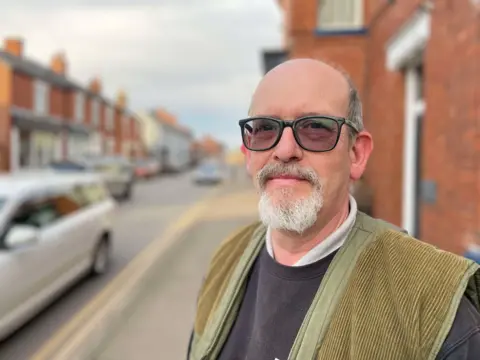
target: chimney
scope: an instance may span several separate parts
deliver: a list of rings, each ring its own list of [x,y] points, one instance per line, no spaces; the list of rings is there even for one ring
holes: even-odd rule
[[[126,94],[124,90],[120,90],[117,95],[117,101],[116,103],[119,108],[124,109],[126,108],[127,102],[127,98]]]
[[[23,51],[24,43],[23,39],[19,37],[9,37],[4,40],[4,50],[12,55],[19,57],[23,56]]]
[[[94,93],[96,94],[100,94],[102,90],[102,85],[101,81],[99,77],[96,77],[90,81],[89,89]]]
[[[51,59],[51,65],[50,63],[51,70],[58,74],[63,75],[65,75],[67,71],[67,63],[65,55],[62,51],[58,53],[54,54]]]

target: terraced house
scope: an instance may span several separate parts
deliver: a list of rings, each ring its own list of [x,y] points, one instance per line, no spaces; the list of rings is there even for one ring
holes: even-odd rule
[[[126,154],[133,157],[142,155],[141,140],[139,136],[138,122],[133,114],[126,107],[126,94],[121,93],[122,101],[113,102],[102,95],[102,85],[100,79],[94,78],[87,88],[68,77],[68,64],[64,53],[54,54],[48,67],[26,57],[24,53],[24,40],[17,38],[6,38],[0,53],[0,170],[5,171],[28,167],[40,167],[53,160],[68,157],[73,157],[86,153]]]
[[[281,49],[270,49],[263,54],[265,71],[289,58],[312,57],[335,63],[350,73],[359,90],[363,100],[365,125],[374,136],[375,146],[365,179],[373,191],[373,209],[374,215],[404,227],[413,235],[454,252],[462,253],[465,244],[472,241],[480,244],[480,170],[479,154],[480,94],[480,6],[479,0],[277,0],[284,17],[284,43]]]

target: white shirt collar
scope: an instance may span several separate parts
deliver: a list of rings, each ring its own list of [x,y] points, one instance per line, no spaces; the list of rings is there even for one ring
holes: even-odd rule
[[[355,222],[357,211],[357,204],[354,198],[350,194],[349,198],[350,206],[349,214],[344,222],[331,234],[327,238],[317,245],[306,254],[296,263],[292,266],[298,267],[299,266],[304,266],[315,262],[321,260],[340,248],[343,245]],[[267,227],[266,240],[266,248],[271,257],[274,258],[271,236],[271,229]]]

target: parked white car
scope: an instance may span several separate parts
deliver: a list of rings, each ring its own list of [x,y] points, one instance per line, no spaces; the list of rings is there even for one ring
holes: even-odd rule
[[[41,310],[74,283],[89,274],[101,274],[107,271],[112,242],[112,223],[116,204],[98,175],[77,173],[56,173],[52,171],[41,171],[0,175],[0,290],[0,340],[6,337]]]

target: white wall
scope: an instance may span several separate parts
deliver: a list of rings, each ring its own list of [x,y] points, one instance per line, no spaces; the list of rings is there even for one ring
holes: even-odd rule
[[[188,136],[169,126],[163,125],[158,126],[162,128],[161,130],[162,136],[157,143],[158,149],[164,148],[168,149],[169,157],[168,157],[170,164],[174,169],[180,170],[189,164],[190,160],[190,149],[191,141]]]

